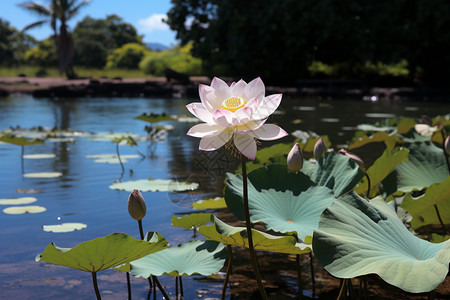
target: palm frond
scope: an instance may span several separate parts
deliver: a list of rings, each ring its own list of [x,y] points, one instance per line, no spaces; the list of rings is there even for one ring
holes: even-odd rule
[[[52,15],[53,11],[51,7],[45,5],[38,2],[32,1],[34,2],[26,2],[17,4],[17,5],[26,9],[30,11],[39,15],[48,17]]]
[[[84,0],[74,6],[73,8],[69,9],[67,16],[67,19],[69,19],[76,15],[82,7],[88,4],[92,0]],[[76,0],[72,0],[71,2],[70,0],[70,6],[68,7],[72,7],[75,4]]]
[[[32,28],[37,27],[43,25],[43,24],[48,22],[48,20],[40,20],[35,22],[34,22],[30,24],[29,24],[22,29],[21,32],[24,32]]]

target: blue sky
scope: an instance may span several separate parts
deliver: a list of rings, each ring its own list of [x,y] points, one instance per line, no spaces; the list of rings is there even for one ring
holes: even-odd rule
[[[116,14],[121,17],[124,21],[133,25],[137,30],[139,35],[144,35],[144,42],[157,42],[169,46],[177,44],[175,37],[176,33],[170,30],[167,25],[161,22],[161,20],[171,7],[171,0],[92,0],[89,4],[80,10],[79,14],[71,20],[68,24],[71,30],[75,27],[77,22],[81,20],[88,15],[93,18],[104,18],[108,15],[112,14]],[[16,4],[31,1],[17,0],[0,0],[0,18],[9,22],[11,26],[15,27],[20,30],[27,25],[39,19],[39,17],[18,6]],[[49,24],[45,24],[40,27],[28,30],[28,33],[40,41],[51,35],[51,30]],[[41,3],[48,4],[50,0],[36,0]]]

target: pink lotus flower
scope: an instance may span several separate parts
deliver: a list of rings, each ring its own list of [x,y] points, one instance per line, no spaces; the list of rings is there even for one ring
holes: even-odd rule
[[[265,124],[267,119],[278,107],[281,101],[282,94],[276,94],[265,97],[265,85],[259,77],[248,83],[240,79],[237,83],[233,82],[230,87],[222,80],[215,77],[212,81],[210,86],[203,85],[199,85],[199,93],[201,102],[191,103],[186,106],[190,112],[205,123],[199,124],[192,127],[187,134],[191,136],[201,138],[199,149],[206,151],[212,151],[221,147],[232,139],[236,147],[243,155],[252,160],[255,160],[257,148],[255,139],[264,140],[273,140],[281,138],[287,135],[285,131],[277,125],[271,124]]]

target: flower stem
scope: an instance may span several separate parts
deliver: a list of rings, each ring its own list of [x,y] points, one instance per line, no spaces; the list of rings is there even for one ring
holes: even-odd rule
[[[130,276],[129,272],[126,272],[127,283],[128,291],[128,300],[131,300],[132,298],[131,289]]]
[[[98,288],[96,272],[92,272],[92,276],[93,284],[95,292],[97,299],[97,300],[101,300],[101,298],[100,293]]]
[[[141,240],[144,240],[144,235],[142,223],[142,220],[138,220],[139,229],[140,233]]]
[[[370,178],[367,172],[364,172],[367,179],[368,184],[367,197],[369,199],[370,199],[370,195],[371,183]]]
[[[440,215],[438,208],[436,204],[434,204],[434,207],[439,221],[443,229],[444,235],[447,235],[447,231],[444,223]]]
[[[116,143],[116,150],[117,154],[122,170],[121,177],[122,177],[125,171],[120,155],[119,150],[119,143]]]
[[[248,240],[249,248],[251,259],[253,266],[256,279],[261,297],[263,300],[267,300],[268,298],[264,289],[258,266],[257,257],[254,248],[252,234],[252,228],[250,220],[249,206],[248,197],[248,187],[246,165],[246,158],[241,154],[242,169],[243,183],[243,194],[244,208],[246,220],[246,227]]]
[[[228,263],[226,272],[226,276],[224,282],[222,291],[221,300],[224,300],[225,298],[226,290],[226,286],[228,283],[229,277],[230,277],[232,262],[232,249],[231,245],[227,245],[228,259]]]
[[[450,174],[450,167],[449,156],[446,151],[445,148],[446,132],[444,128],[441,129],[442,141],[442,146],[446,163],[447,165],[448,171]]]

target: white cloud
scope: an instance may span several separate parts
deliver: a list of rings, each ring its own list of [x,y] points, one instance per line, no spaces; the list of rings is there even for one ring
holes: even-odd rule
[[[147,18],[138,20],[138,24],[139,30],[140,31],[144,33],[149,33],[160,30],[170,30],[169,26],[161,20],[167,18],[167,14],[153,14],[148,17]]]

